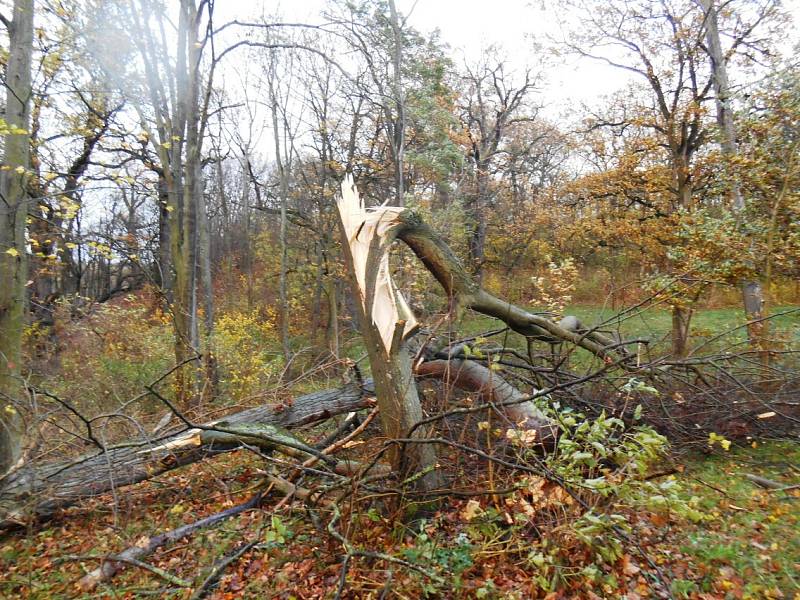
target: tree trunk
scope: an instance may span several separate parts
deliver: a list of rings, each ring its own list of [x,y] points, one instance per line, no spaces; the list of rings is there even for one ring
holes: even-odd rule
[[[202,194],[198,200],[199,216],[199,236],[198,253],[200,262],[203,293],[204,325],[204,336],[205,340],[203,357],[205,386],[204,393],[205,399],[212,400],[217,397],[219,380],[214,343],[214,302],[211,260],[210,226],[205,198]]]
[[[167,305],[173,303],[173,267],[171,250],[170,207],[170,196],[163,173],[158,173],[158,201],[159,206],[158,237],[158,253],[156,281],[160,288]]]
[[[244,273],[246,281],[246,286],[247,304],[248,312],[253,310],[254,302],[254,284],[253,261],[253,252],[251,246],[251,220],[252,210],[249,203],[250,199],[251,167],[248,151],[246,149],[242,158],[242,167],[243,171],[242,176],[241,209],[244,214],[244,235],[241,243],[242,261],[242,269]],[[253,186],[258,184],[253,180]]]
[[[333,357],[338,360],[339,356],[339,333],[338,300],[339,296],[337,282],[333,277],[329,276],[326,289],[328,302],[328,310],[327,339],[329,349]]]
[[[476,164],[476,195],[468,207],[467,213],[470,219],[470,227],[468,243],[468,249],[469,267],[476,281],[480,285],[483,279],[483,268],[487,230],[486,216],[485,212],[488,201],[489,188],[488,175],[488,164],[479,160]]]
[[[404,206],[405,195],[404,174],[405,128],[405,97],[402,85],[402,60],[403,38],[399,17],[396,7],[395,0],[389,0],[390,18],[393,40],[393,51],[392,62],[393,78],[392,91],[394,98],[396,113],[392,128],[393,138],[392,142],[394,158],[395,192],[395,206]]]
[[[197,221],[197,197],[200,168],[199,109],[199,48],[197,42],[197,11],[193,0],[182,0],[179,13],[176,79],[177,107],[171,130],[173,139],[167,141],[171,149],[169,165],[172,175],[173,210],[171,216],[171,228],[172,254],[175,271],[173,313],[175,336],[175,362],[180,365],[197,353],[196,273]],[[175,381],[176,398],[180,406],[186,407],[197,392],[197,368],[186,365],[176,370]]]
[[[28,271],[25,233],[28,210],[27,173],[30,162],[30,139],[29,128],[31,87],[31,68],[33,37],[33,0],[14,0],[13,19],[9,27],[9,51],[5,72],[6,99],[4,119],[11,130],[5,137],[4,144],[3,169],[0,173],[0,277],[0,477],[21,458],[23,424],[19,410],[13,402],[22,398],[23,389],[18,379],[20,369],[22,332],[24,324],[25,294]]]
[[[288,254],[287,243],[287,213],[288,191],[288,175],[286,166],[282,157],[281,146],[281,133],[278,120],[279,105],[274,84],[274,73],[268,79],[275,147],[275,158],[279,176],[280,188],[280,213],[279,234],[280,256],[279,291],[279,321],[280,335],[285,367],[283,376],[288,379],[292,356],[290,346],[288,326],[289,314],[287,284]],[[273,54],[273,68],[275,58]]]
[[[676,359],[680,359],[684,358],[688,355],[689,347],[688,343],[689,337],[691,316],[693,312],[691,308],[679,306],[672,307],[672,332],[671,336],[672,342],[672,357]]]
[[[727,62],[722,49],[718,27],[718,12],[714,0],[698,0],[705,13],[707,50],[711,59],[712,74],[716,98],[717,121],[720,131],[720,145],[723,154],[730,163],[737,153],[736,131],[731,104],[731,94],[727,70]],[[751,348],[763,349],[767,321],[763,321],[765,303],[761,284],[756,281],[740,281],[747,324],[748,337]],[[726,165],[729,187],[730,205],[739,218],[745,218],[744,213],[745,204],[738,176],[730,164]]]
[[[405,302],[395,289],[390,277],[387,252],[394,239],[392,228],[398,225],[392,218],[400,214],[401,208],[389,207],[375,212],[366,210],[349,175],[342,184],[342,197],[338,204],[343,253],[360,328],[369,359],[385,435],[389,440],[405,438],[414,430],[414,437],[423,438],[426,434],[425,430],[413,429],[422,418],[422,409],[413,376],[410,356],[406,347],[406,340],[415,328],[415,321]],[[436,468],[436,453],[432,444],[411,444],[403,450],[399,445],[392,445],[389,452],[391,465],[401,479],[417,474],[415,484],[421,491],[431,491],[439,486],[441,478]]]

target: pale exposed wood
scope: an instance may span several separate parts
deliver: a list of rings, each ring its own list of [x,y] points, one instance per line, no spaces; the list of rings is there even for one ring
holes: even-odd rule
[[[368,257],[372,246],[386,243],[391,230],[400,223],[399,218],[404,209],[400,207],[383,206],[371,209],[365,208],[363,201],[357,193],[352,177],[348,175],[342,184],[338,208],[351,251],[355,273],[360,290],[363,306],[379,330],[387,352],[390,351],[396,325],[399,321],[405,321],[404,335],[407,335],[417,327],[417,322],[407,303],[394,284],[390,275],[388,251],[382,253],[374,279],[374,291],[368,285]]]

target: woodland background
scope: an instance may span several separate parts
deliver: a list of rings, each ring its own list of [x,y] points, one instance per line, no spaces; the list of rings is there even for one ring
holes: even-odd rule
[[[800,309],[800,77],[793,20],[779,0],[550,0],[542,7],[561,16],[561,29],[530,42],[530,57],[511,56],[495,45],[469,61],[388,0],[330,1],[312,23],[288,22],[267,2],[260,17],[221,18],[213,0],[14,0],[0,3],[5,91],[0,180],[0,526],[0,596],[66,597],[83,594],[316,597],[792,597],[800,592],[796,524]],[[418,247],[401,235],[392,247],[388,270],[422,329],[382,354],[372,344],[336,208],[348,173],[368,207],[389,207],[430,226],[432,238],[449,247],[471,294],[450,288]],[[625,85],[588,106],[548,107],[540,90],[556,66],[579,57],[621,70]],[[401,402],[403,429],[392,430],[384,388],[406,354],[414,359],[418,408]],[[505,404],[530,407],[529,430],[501,408]],[[514,306],[501,311],[473,301],[477,290]]]

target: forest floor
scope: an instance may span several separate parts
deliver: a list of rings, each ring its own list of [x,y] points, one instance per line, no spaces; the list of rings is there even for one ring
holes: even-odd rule
[[[672,456],[672,464],[653,467],[673,474],[663,477],[678,483],[682,500],[700,507],[706,518],[694,523],[672,512],[621,511],[649,562],[634,545],[626,544],[622,557],[610,564],[594,559],[575,545],[562,545],[565,531],[533,523],[553,515],[532,515],[530,524],[506,523],[502,501],[480,496],[477,508],[466,498],[450,497],[437,513],[409,528],[387,520],[379,510],[364,510],[348,524],[348,537],[362,549],[385,553],[427,570],[441,580],[381,559],[354,558],[349,565],[345,598],[377,598],[387,589],[397,598],[580,598],[695,598],[702,600],[777,598],[800,600],[800,489],[768,490],[755,485],[746,475],[757,475],[790,487],[800,483],[800,445],[795,441],[757,440],[725,450],[718,446]],[[188,587],[179,587],[146,570],[128,566],[115,579],[88,593],[76,585],[83,574],[99,565],[99,558],[119,552],[146,538],[239,504],[254,494],[263,463],[248,452],[240,450],[80,504],[47,524],[0,536],[0,598],[91,598],[188,597],[222,556],[230,556],[250,541],[261,541],[229,565],[209,598],[332,598],[341,578],[342,545],[314,528],[301,503],[289,503],[274,512],[282,496],[269,495],[261,506],[157,552],[146,561],[184,580]],[[701,309],[693,319],[693,348],[707,341],[718,351],[725,347],[714,336],[745,323],[740,308]],[[624,336],[649,337],[658,348],[670,329],[670,312],[653,308],[620,324]],[[773,333],[800,342],[800,308],[776,306]],[[566,309],[591,326],[613,316],[609,308],[578,306]],[[467,336],[497,329],[497,321],[470,316],[462,329]],[[745,330],[735,330],[733,343],[745,342]],[[347,351],[354,358],[361,355],[356,340]],[[652,564],[659,566],[664,584],[658,582]],[[125,369],[140,371],[142,367],[126,362]],[[584,366],[577,356],[574,365]]]
[[[683,495],[697,497],[708,519],[695,524],[673,515],[630,515],[642,550],[658,565],[674,597],[708,600],[735,598],[800,598],[800,489],[768,491],[753,484],[745,474],[759,475],[788,486],[800,481],[800,449],[796,443],[773,441],[707,454],[700,453],[675,458]],[[360,545],[401,558],[441,576],[445,582],[435,582],[412,570],[376,560],[353,559],[348,574],[348,597],[377,597],[387,585],[398,598],[442,597],[447,598],[655,598],[667,596],[649,583],[653,572],[634,548],[626,548],[623,557],[612,565],[590,565],[573,555],[548,550],[548,539],[516,541],[502,527],[471,519],[464,500],[450,500],[436,515],[406,531],[370,510],[358,524]],[[253,456],[242,452],[211,460],[120,492],[116,504],[110,494],[79,506],[49,524],[0,539],[0,598],[82,598],[188,597],[188,590],[171,585],[146,570],[130,567],[92,593],[82,593],[75,582],[99,563],[93,558],[120,551],[144,538],[235,505],[248,497],[254,476]],[[341,569],[341,547],[316,532],[301,507],[289,505],[276,514],[271,511],[281,497],[269,497],[261,510],[254,510],[157,552],[148,562],[196,585],[218,559],[257,538],[263,541],[228,566],[211,598],[267,598],[304,599],[333,597]],[[490,515],[489,501],[481,500],[483,515]],[[546,594],[555,581],[561,592]]]

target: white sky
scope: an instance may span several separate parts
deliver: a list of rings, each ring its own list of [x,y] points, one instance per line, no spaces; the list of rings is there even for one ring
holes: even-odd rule
[[[543,55],[536,48],[536,42],[546,45],[548,35],[559,37],[558,21],[550,0],[396,0],[399,13],[409,16],[409,23],[424,33],[439,28],[443,41],[453,49],[454,58],[473,62],[487,46],[494,44],[502,46],[515,67],[523,70],[527,65],[536,68]],[[566,58],[556,65],[554,57],[547,57],[551,64],[541,91],[546,114],[553,119],[568,111],[580,108],[582,103],[590,104],[624,86],[630,76],[619,69],[588,59]],[[255,0],[225,0],[217,4],[217,22],[236,16],[242,17],[263,11],[281,13],[287,21],[318,23],[322,21],[321,13],[325,5],[325,0]],[[784,7],[793,15],[795,23],[800,23],[800,0],[783,0]],[[790,51],[800,40],[797,27],[792,27],[784,41],[784,50]],[[594,0],[600,4],[606,0]]]
[[[546,0],[396,0],[399,13],[409,15],[408,22],[423,33],[439,28],[442,40],[452,48],[454,60],[474,62],[485,48],[496,44],[503,48],[514,66],[520,69],[530,66],[535,69],[543,57],[540,51],[536,50],[536,42],[546,45],[548,35],[558,35],[557,21],[553,12],[545,9]],[[582,102],[590,102],[623,86],[628,77],[619,70],[596,62],[567,59],[567,64],[547,70],[547,77],[542,90],[542,98],[549,116],[556,117],[565,110],[579,107]],[[325,0],[286,0],[282,2],[254,2],[246,0],[229,0],[217,4],[216,10],[218,23],[235,16],[244,17],[264,10],[278,12],[288,21],[320,23]]]
[[[547,63],[538,101],[544,105],[544,116],[555,121],[561,118],[568,122],[581,112],[582,105],[598,106],[603,98],[623,87],[630,81],[631,74],[598,61],[570,56],[559,58],[547,53],[548,37],[561,38],[553,0],[396,0],[398,11],[407,16],[409,24],[424,33],[439,29],[443,42],[450,46],[452,56],[456,62],[475,63],[483,50],[492,44],[502,47],[512,66],[519,71],[529,67],[538,72],[544,58]],[[280,19],[289,22],[322,23],[326,0],[222,0],[217,2],[215,13],[217,25],[234,18],[246,19],[268,14],[272,18],[279,13]],[[792,27],[782,44],[784,52],[791,50],[800,39],[796,26]],[[800,23],[800,0],[783,0],[784,7],[793,15],[795,23]],[[270,148],[262,141],[261,148]],[[600,5],[604,0],[594,0]]]

